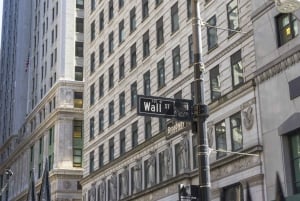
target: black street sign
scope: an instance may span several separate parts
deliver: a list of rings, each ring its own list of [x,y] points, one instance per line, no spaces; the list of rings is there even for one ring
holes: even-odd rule
[[[191,100],[181,99],[173,99],[158,97],[148,96],[138,95],[137,98],[138,99],[137,104],[137,111],[138,115],[145,116],[157,117],[170,118],[176,118],[177,120],[186,121],[190,121],[192,117],[191,110],[192,106],[192,102]]]

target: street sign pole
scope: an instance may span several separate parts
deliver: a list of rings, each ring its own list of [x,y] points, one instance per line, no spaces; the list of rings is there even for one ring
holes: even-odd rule
[[[205,122],[208,116],[208,107],[204,103],[204,86],[203,79],[204,65],[202,59],[202,52],[201,29],[200,6],[200,0],[192,0],[192,29],[193,39],[194,61],[194,90],[195,94],[194,115],[194,119],[192,123],[194,128],[193,131],[197,136],[198,154],[198,170],[200,193],[199,200],[204,201],[210,201],[210,179],[209,156],[209,151],[207,135],[206,131]]]

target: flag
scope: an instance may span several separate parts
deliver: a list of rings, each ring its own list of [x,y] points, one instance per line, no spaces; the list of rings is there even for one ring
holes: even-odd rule
[[[246,201],[252,201],[252,198],[250,190],[249,184],[247,181],[246,186]]]
[[[276,187],[275,191],[276,191],[275,197],[275,201],[285,201],[285,199],[281,183],[280,178],[278,172],[276,172]]]
[[[27,197],[27,201],[36,201],[36,196],[35,187],[35,183],[34,172],[35,171],[31,170],[30,182],[29,185]]]
[[[45,165],[41,186],[41,188],[38,201],[51,201],[50,189],[49,174],[48,160],[46,158]]]

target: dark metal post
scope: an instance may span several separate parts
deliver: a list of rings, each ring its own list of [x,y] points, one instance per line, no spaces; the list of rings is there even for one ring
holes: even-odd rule
[[[199,201],[210,201],[210,179],[209,156],[209,150],[205,122],[208,116],[208,107],[204,103],[204,86],[203,79],[204,65],[202,59],[202,51],[201,30],[200,7],[200,0],[192,0],[192,11],[193,39],[194,61],[194,92],[195,96],[194,109],[194,119],[192,123],[194,128],[193,131],[197,136],[198,154],[198,170],[199,178],[200,194]]]

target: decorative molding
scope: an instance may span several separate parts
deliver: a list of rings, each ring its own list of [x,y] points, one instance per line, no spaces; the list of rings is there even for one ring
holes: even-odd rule
[[[267,80],[268,80],[276,75],[290,67],[295,64],[300,62],[300,45],[296,46],[296,47],[285,54],[279,57],[275,60],[258,69],[255,73],[255,82],[256,84],[260,84]]]

